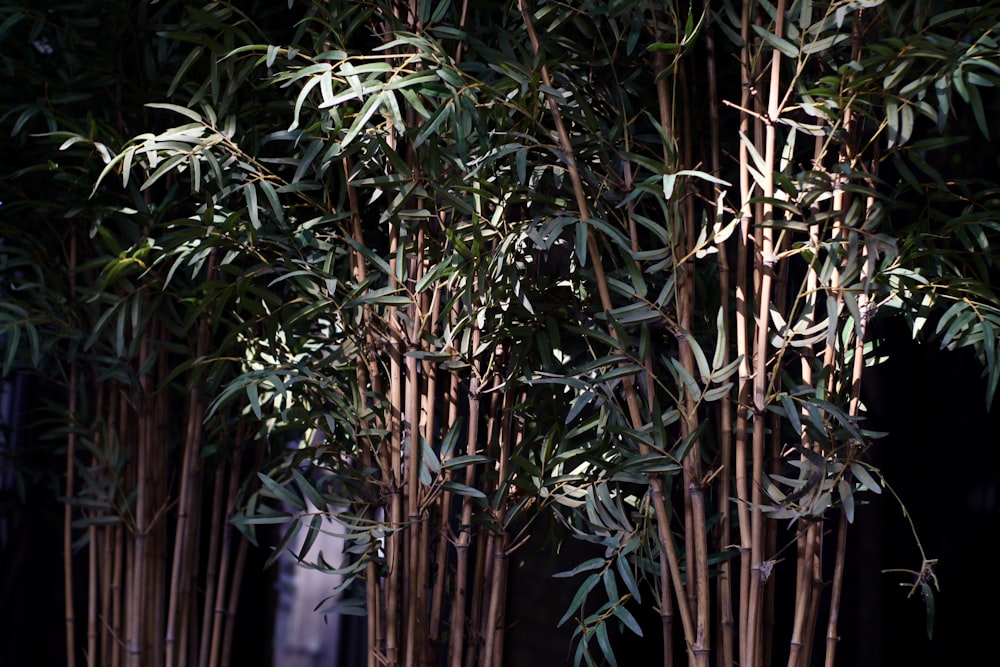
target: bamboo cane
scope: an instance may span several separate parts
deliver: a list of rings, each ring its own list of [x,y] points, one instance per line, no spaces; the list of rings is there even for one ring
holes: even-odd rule
[[[750,464],[748,433],[748,410],[750,406],[752,375],[749,344],[754,326],[750,313],[751,287],[748,283],[752,211],[749,202],[752,192],[749,151],[745,141],[739,143],[740,209],[739,233],[737,237],[736,297],[736,313],[735,320],[737,353],[740,359],[737,390],[738,394],[735,436],[735,470],[738,520],[740,544],[739,607],[739,625],[738,629],[740,666],[752,667],[749,615],[752,543],[751,495],[747,474]],[[750,126],[748,110],[751,96],[751,83],[756,75],[750,58],[750,2],[744,1],[742,6],[740,63],[742,76],[739,132],[746,137]]]
[[[97,647],[98,643],[98,615],[97,611],[98,591],[98,567],[97,563],[98,547],[98,532],[96,526],[92,525],[88,527],[88,613],[87,636],[87,667],[95,667],[98,659]]]
[[[225,503],[224,488],[226,467],[224,458],[221,457],[216,465],[213,483],[212,505],[210,511],[211,521],[209,529],[209,545],[206,557],[205,592],[202,605],[200,631],[196,647],[197,654],[196,663],[199,667],[208,667],[212,634],[214,593],[218,586],[220,549],[223,534],[230,529],[224,522]]]
[[[473,543],[472,528],[472,498],[463,495],[461,514],[455,545],[456,557],[455,587],[450,625],[450,639],[448,661],[449,667],[462,667],[465,621],[467,598],[469,551]],[[469,418],[466,437],[466,452],[470,455],[475,454],[477,449],[480,415],[480,380],[475,363],[469,378],[468,406]],[[473,466],[466,466],[464,485],[474,489],[475,481],[475,471]],[[471,349],[479,349],[480,333],[477,325],[473,324]]]
[[[75,460],[78,394],[80,379],[79,363],[75,355],[70,364],[70,373],[68,391],[68,425],[65,481],[65,496],[67,500],[64,507],[63,528],[63,559],[65,630],[67,667],[76,667],[76,653],[72,556],[72,528],[73,514],[70,502],[75,492]],[[69,279],[70,297],[76,297],[77,240],[74,233],[70,240]]]
[[[421,575],[419,563],[425,549],[421,542],[421,501],[419,471],[422,465],[420,414],[421,402],[420,378],[418,371],[419,361],[414,353],[420,348],[420,332],[424,317],[419,296],[413,294],[416,282],[421,278],[424,269],[423,254],[423,229],[417,235],[416,256],[412,260],[413,270],[409,271],[408,290],[412,296],[409,315],[412,324],[407,336],[407,355],[405,361],[405,419],[408,425],[409,443],[408,461],[406,467],[406,495],[408,558],[403,561],[408,581],[406,600],[406,631],[405,658],[407,666],[417,664],[420,651],[418,645],[426,640],[421,621],[424,614],[426,594],[426,587]]]
[[[495,541],[492,555],[493,561],[492,586],[489,596],[489,605],[486,617],[486,633],[483,644],[485,655],[481,664],[485,667],[493,667],[500,664],[496,659],[496,648],[503,634],[500,626],[502,622],[506,584],[507,553],[506,555],[507,535],[505,527],[505,506],[507,493],[504,489],[510,473],[510,461],[512,454],[512,446],[513,392],[508,391],[503,393],[503,405],[499,427],[498,486],[496,505],[493,509],[495,525]]]
[[[678,593],[678,604],[692,664],[694,660],[689,648],[694,644],[695,632],[691,616],[691,611],[681,593],[684,589],[672,536],[669,532],[670,520],[666,508],[662,482],[656,475],[650,477],[651,497],[656,515],[660,547],[666,551],[675,589]],[[583,221],[591,218],[581,178],[575,162],[571,143],[556,101],[553,97],[547,96],[548,104],[556,129],[573,187],[578,213]],[[588,227],[586,244],[594,272],[602,306],[605,311],[613,310],[609,290],[596,240]],[[634,428],[640,428],[643,421],[634,385],[626,381],[624,385],[631,422]],[[526,0],[519,0],[519,7],[526,26],[533,51],[537,54],[539,50],[539,43],[531,14],[526,7]],[[540,68],[541,79],[544,85],[551,89],[553,84],[544,63]],[[648,454],[648,446],[640,442],[640,453]],[[608,330],[613,337],[618,337],[613,327]]]

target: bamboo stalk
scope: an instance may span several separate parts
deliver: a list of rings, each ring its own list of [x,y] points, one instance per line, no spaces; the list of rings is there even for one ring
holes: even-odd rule
[[[101,627],[98,665],[106,666],[110,664],[110,656],[115,638],[112,634],[112,628],[111,597],[113,593],[114,540],[116,526],[106,526],[100,531],[101,539],[100,591],[101,597],[100,622]]]
[[[666,510],[662,481],[654,475],[649,478],[652,500],[657,519],[657,528],[660,547],[666,551],[670,570],[678,596],[678,603],[690,658],[694,662],[690,649],[695,639],[695,633],[690,609],[680,593],[684,588],[672,537],[669,532],[670,518]],[[578,212],[582,220],[587,220],[591,217],[582,182],[575,160],[571,143],[556,101],[553,97],[547,95],[547,101],[573,187]],[[596,240],[588,227],[586,245],[594,272],[602,307],[606,311],[612,310],[610,293]],[[632,428],[640,428],[643,424],[638,400],[634,385],[628,381],[624,385]],[[518,0],[521,15],[524,20],[532,47],[535,54],[539,52],[539,43],[531,15],[526,5],[526,0]],[[546,66],[542,63],[540,70],[542,83],[551,90],[552,82]],[[640,453],[649,454],[648,446],[640,442]],[[617,339],[617,332],[609,326],[609,334]]]
[[[803,646],[800,664],[804,667],[808,665],[811,659],[820,603],[820,599],[825,586],[822,575],[823,549],[823,539],[825,518],[810,525],[810,533],[808,538],[813,544],[811,551],[812,561],[812,578],[809,584],[811,588],[810,593],[810,601],[803,639]]]
[[[131,578],[129,582],[127,623],[128,631],[126,655],[128,667],[140,667],[143,661],[146,638],[147,618],[143,604],[148,578],[148,565],[147,542],[149,527],[150,486],[148,482],[150,462],[150,452],[148,420],[143,409],[139,416],[136,432],[136,477],[135,526],[132,542]],[[143,375],[140,379],[140,402],[144,408],[149,400],[149,375]],[[139,366],[144,367],[149,355],[149,340],[145,337],[141,344]]]
[[[491,648],[489,621],[489,610],[491,606],[496,558],[499,540],[499,528],[495,527],[486,533],[486,539],[477,545],[471,604],[470,627],[474,630],[473,639],[466,648],[465,667],[472,667],[476,664],[482,664]],[[500,411],[499,377],[494,376],[490,396],[490,402],[486,418],[486,441],[491,446],[498,438],[498,420],[496,416]],[[490,480],[484,478],[481,488],[489,495],[490,490],[485,488]],[[497,525],[495,511],[492,524]]]
[[[97,564],[98,546],[98,532],[96,526],[92,525],[88,527],[88,614],[87,637],[87,667],[95,667],[98,659],[97,649],[98,643],[98,614],[97,610],[98,592],[98,568]]]
[[[762,512],[762,486],[765,452],[766,411],[769,375],[768,370],[768,339],[776,249],[773,228],[765,224],[760,231],[760,252],[755,261],[755,280],[759,285],[758,314],[758,328],[755,344],[755,369],[753,387],[752,487],[751,536],[751,577],[748,616],[748,664],[759,665],[763,659],[761,626],[765,577],[765,529]],[[781,114],[779,109],[781,52],[772,48],[767,113],[768,122],[764,129],[764,141],[763,194],[765,198],[774,197],[774,168],[776,157],[776,137],[774,124]],[[782,37],[786,0],[777,0],[775,36]],[[773,205],[766,199],[762,205],[761,220],[766,223],[773,219]]]
[[[225,627],[222,634],[221,647],[221,661],[217,662],[213,658],[210,667],[227,667],[232,664],[231,653],[235,628],[236,615],[249,545],[249,541],[241,535],[238,538],[237,555],[229,579],[232,583],[228,593],[228,598],[225,608]],[[251,468],[252,472],[260,469],[264,458],[264,443],[258,442]],[[229,506],[229,515],[234,510],[236,493],[231,496],[233,502]],[[240,467],[234,463],[232,475],[238,475]],[[241,452],[243,439],[238,447]]]
[[[375,554],[365,568],[367,625],[367,667],[374,667],[378,664],[379,648],[383,642],[381,615],[383,606],[379,603],[381,587],[374,560]],[[350,184],[352,163],[348,156],[342,161],[345,187],[347,192],[351,226],[349,234],[361,248],[365,245],[360,213],[361,207],[356,188]],[[376,387],[379,377],[377,361],[372,354],[359,355],[356,372],[359,391],[365,408],[364,392],[371,383],[373,392],[378,393],[380,389]],[[367,270],[364,257],[357,251],[352,249],[350,256],[352,277],[359,286],[367,280]],[[365,343],[368,351],[376,349],[371,323],[371,308],[367,303],[362,306],[361,328],[365,333]],[[392,479],[384,439],[375,453],[383,479]],[[371,452],[366,448],[363,455],[364,465],[370,465]]]
[[[125,525],[119,524],[114,527],[114,554],[113,577],[111,587],[112,594],[111,598],[112,618],[111,667],[119,667],[122,660],[123,635],[122,622],[122,613],[123,581],[125,577],[123,571],[125,567],[124,558],[125,547],[124,543]]]
[[[236,615],[249,543],[242,535],[239,539],[236,561],[233,568],[232,583],[229,593],[226,609],[226,621],[222,644],[222,657],[221,662],[216,664],[224,667],[232,664],[231,655],[235,626]]]
[[[230,564],[232,560],[232,548],[235,531],[228,523],[228,518],[234,511],[239,494],[240,476],[245,448],[244,421],[237,423],[232,461],[229,467],[228,484],[225,505],[225,514],[219,528],[222,535],[221,552],[218,559],[219,564],[215,587],[206,589],[206,608],[211,600],[212,606],[212,617],[211,632],[205,632],[202,639],[202,655],[207,655],[200,667],[217,667],[224,639],[225,605],[228,583],[234,575],[230,575]],[[225,466],[220,462],[219,471]],[[260,453],[257,458],[262,458]]]
[[[752,543],[751,538],[752,531],[750,486],[747,476],[750,460],[748,436],[748,409],[750,405],[752,375],[749,343],[754,324],[750,316],[750,288],[748,281],[751,230],[750,225],[752,212],[749,203],[752,192],[749,150],[744,140],[739,145],[740,209],[740,230],[737,236],[736,301],[736,313],[735,320],[737,353],[741,360],[738,375],[738,392],[735,440],[735,470],[738,520],[740,544],[739,607],[739,625],[738,629],[740,666],[752,667],[749,615]],[[749,115],[747,111],[750,104],[751,84],[755,75],[750,56],[750,1],[743,0],[741,22],[742,47],[740,53],[742,78],[739,131],[745,136],[749,131]]]
[[[452,495],[450,491],[444,490],[441,495],[439,525],[438,531],[439,535],[435,560],[437,569],[432,597],[431,610],[429,625],[429,636],[432,642],[440,642],[441,634],[440,628],[441,624],[444,592],[446,586],[448,565],[447,558],[448,537],[451,533],[449,526],[451,519]],[[450,384],[446,399],[448,406],[447,428],[449,432],[458,422],[460,376],[455,372],[450,372]],[[452,481],[454,476],[453,470],[449,469],[445,471],[446,481]]]
[[[718,413],[719,427],[718,432],[721,467],[717,510],[719,515],[717,548],[721,554],[730,548],[731,522],[731,502],[733,443],[732,403],[731,395],[727,394],[721,399]],[[720,127],[716,67],[716,53],[710,0],[704,0],[703,7],[707,22],[704,29],[706,49],[706,77],[708,85],[709,135],[709,150],[711,173],[718,178],[721,173],[721,153],[719,141]],[[730,559],[724,559],[719,565],[719,574],[717,580],[718,616],[718,642],[716,652],[718,665],[728,667],[734,663],[734,649],[735,635],[732,594],[732,572]],[[718,246],[717,258],[719,277],[720,308],[722,315],[721,332],[731,332],[730,297],[729,291],[732,278],[726,244],[722,243]],[[726,368],[730,364],[732,344],[727,340],[723,352],[722,365]]]
[[[472,498],[463,495],[460,521],[455,542],[456,562],[455,587],[450,625],[450,640],[448,660],[449,667],[461,667],[463,655],[463,641],[465,637],[465,621],[468,578],[468,567],[469,551],[473,542],[472,529]],[[475,362],[469,380],[468,405],[469,421],[466,436],[466,454],[474,455],[477,449],[480,415],[480,381]],[[475,484],[475,473],[474,466],[466,466],[464,484],[473,489]],[[480,337],[479,327],[473,324],[471,349],[475,350],[479,347]]]
[[[225,498],[223,494],[226,467],[224,458],[220,457],[214,474],[211,514],[211,524],[209,528],[209,546],[206,558],[205,592],[201,617],[201,625],[197,645],[197,664],[201,667],[208,667],[210,651],[214,612],[214,601],[219,579],[219,570],[220,546],[223,534],[231,530],[225,523]],[[230,493],[235,493],[231,482]]]
[[[426,641],[423,618],[426,605],[426,586],[421,576],[420,559],[426,555],[421,539],[421,499],[419,473],[422,464],[420,415],[422,395],[418,370],[419,362],[414,353],[420,349],[420,334],[424,317],[419,295],[412,295],[410,306],[410,315],[412,326],[408,333],[407,351],[405,362],[405,419],[408,424],[409,442],[408,463],[406,467],[406,495],[408,558],[404,567],[409,581],[406,599],[406,629],[405,658],[407,666],[419,662],[420,644]],[[408,272],[409,293],[413,294],[414,287],[424,271],[423,252],[424,231],[420,230],[417,236],[416,255],[413,259],[413,270]]]
[[[196,384],[190,388],[188,399],[185,442],[182,454],[179,505],[175,533],[169,596],[165,646],[167,666],[181,665],[184,648],[183,640],[178,644],[177,635],[183,631],[183,608],[187,600],[186,591],[192,568],[190,544],[197,529],[196,521],[192,518],[196,460],[199,456],[202,418],[199,389]],[[204,351],[199,351],[196,356],[201,357]]]
[[[813,560],[815,544],[812,533],[814,524],[798,531],[796,592],[793,625],[788,662],[789,667],[799,667],[804,660],[808,660],[808,653],[802,651],[804,642],[803,635],[811,599],[812,590],[810,584],[813,577]]]
[[[470,631],[465,653],[465,667],[473,667],[476,663],[476,657],[482,658],[482,653],[485,649],[486,623],[487,615],[484,611],[484,606],[488,607],[489,592],[486,585],[492,580],[493,558],[496,537],[493,531],[486,531],[485,540],[479,540],[476,546],[469,623]]]
[[[695,611],[695,641],[691,649],[695,656],[697,665],[707,667],[710,654],[710,639],[711,617],[708,568],[707,525],[701,464],[701,449],[700,438],[695,437],[699,427],[697,404],[691,392],[683,388],[683,405],[684,415],[681,421],[681,431],[684,438],[694,437],[689,449],[682,462],[684,482],[686,544],[688,548],[688,588],[689,604]],[[678,339],[679,357],[682,365],[693,378],[699,376],[691,344],[691,335],[695,305],[695,277],[693,261],[682,262],[678,272],[678,319],[682,334]],[[693,197],[688,193],[683,196],[682,211],[684,233],[678,255],[683,258],[690,255],[698,237]],[[682,62],[680,69],[681,88],[684,101],[690,106],[694,106],[686,68]],[[682,143],[684,165],[693,165],[692,140]],[[682,120],[685,137],[692,137],[691,114],[684,114]],[[689,555],[694,546],[694,559]]]
[[[503,491],[510,474],[510,461],[512,456],[513,426],[513,392],[506,390],[503,394],[503,406],[499,425],[498,486],[496,505],[493,509],[496,527],[495,540],[492,556],[493,560],[492,587],[489,598],[484,645],[485,656],[481,664],[485,667],[492,667],[502,664],[496,660],[496,648],[503,635],[501,628],[503,614],[507,571],[507,534],[505,526],[507,492]]]
[[[72,537],[73,511],[69,501],[75,496],[75,461],[78,395],[80,379],[79,363],[75,354],[70,363],[70,373],[68,391],[68,425],[65,481],[65,498],[63,525],[63,565],[65,630],[67,667],[75,667],[76,660],[75,622],[73,598]],[[77,245],[76,235],[72,234],[70,241],[69,278],[70,298],[75,298],[76,291]]]
[[[837,630],[846,557],[847,520],[845,511],[841,511],[839,520],[834,572],[831,591],[831,596],[826,636],[825,667],[834,667],[837,646],[840,638]]]

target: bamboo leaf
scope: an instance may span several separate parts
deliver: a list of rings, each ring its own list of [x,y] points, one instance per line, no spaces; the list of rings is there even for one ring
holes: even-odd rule
[[[173,104],[167,103],[147,103],[145,106],[149,108],[168,110],[186,117],[198,123],[204,124],[205,122],[202,116],[193,110],[188,108]]]
[[[851,463],[850,468],[856,479],[858,479],[865,488],[877,494],[881,494],[882,491],[880,486],[864,465],[856,463]]]
[[[838,481],[838,491],[848,523],[853,523],[855,506],[854,499],[850,484],[842,477]]]
[[[593,573],[586,578],[576,592],[569,606],[561,619],[557,622],[557,627],[561,627],[583,604],[587,596],[601,579],[601,574],[597,573]]]
[[[449,481],[442,484],[443,488],[456,494],[484,500],[488,497],[482,491],[453,481]]]
[[[615,559],[615,565],[622,580],[631,595],[636,601],[641,603],[641,599],[640,590],[636,581],[635,576],[627,559],[623,557],[619,557]],[[642,636],[641,630],[635,634]]]
[[[284,503],[298,512],[304,512],[306,508],[301,498],[294,494],[284,486],[278,483],[263,473],[257,473],[257,476],[272,497]]]
[[[756,33],[766,42],[784,55],[792,59],[797,59],[799,54],[797,47],[787,40],[777,36],[769,32],[761,26],[757,24],[751,25]]]
[[[596,634],[599,646],[606,660],[611,667],[617,667],[617,663],[613,648],[608,637],[607,625],[603,620],[598,623],[596,630]]]
[[[315,514],[311,519],[304,539],[297,555],[297,559],[301,561],[305,560],[316,541],[321,531],[323,516],[319,514]]]
[[[302,522],[296,519],[289,523],[288,528],[271,553],[264,563],[265,568],[269,567],[273,564],[288,550],[302,528]]]
[[[441,462],[440,468],[445,470],[458,469],[473,465],[489,463],[493,461],[490,457],[482,455],[464,455],[450,458]]]
[[[642,637],[643,633],[641,627],[633,616],[624,605],[618,605],[613,609],[613,614],[622,621],[627,628],[637,636]]]
[[[581,563],[569,570],[559,572],[552,575],[553,578],[569,578],[581,573],[597,569],[604,566],[605,562],[605,558],[595,557]]]

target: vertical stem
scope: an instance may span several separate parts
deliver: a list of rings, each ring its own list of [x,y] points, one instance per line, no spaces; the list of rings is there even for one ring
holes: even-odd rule
[[[221,457],[216,465],[213,487],[209,549],[208,548],[205,584],[205,593],[201,618],[200,643],[198,650],[198,667],[208,667],[214,614],[215,593],[219,579],[219,559],[220,543],[230,528],[225,521],[225,498],[223,494],[226,469],[225,458]]]
[[[405,401],[409,440],[409,459],[406,467],[407,481],[406,503],[407,513],[408,558],[406,562],[406,570],[409,583],[406,600],[406,663],[409,667],[417,662],[421,651],[417,644],[426,644],[426,586],[421,574],[420,559],[427,556],[422,541],[421,500],[419,471],[422,466],[420,376],[418,370],[419,361],[415,354],[420,348],[420,335],[424,319],[421,296],[412,292],[424,271],[423,252],[424,230],[419,231],[417,237],[416,257],[413,262],[414,270],[409,272],[410,292],[411,296],[410,315],[412,326],[408,334],[405,380]]]
[[[103,666],[110,664],[110,656],[115,638],[112,633],[113,629],[112,605],[114,552],[114,537],[117,526],[107,526],[101,532],[101,570],[100,574],[101,594],[101,602],[100,617],[103,621],[101,633],[99,664]]]
[[[788,662],[788,667],[799,667],[803,660],[808,661],[808,654],[802,652],[803,644],[803,631],[805,624],[812,591],[810,586],[812,578],[815,541],[812,534],[815,524],[810,524],[799,530],[797,537],[797,574],[795,590],[796,594],[795,600],[793,625]]]
[[[825,521],[821,520],[810,525],[810,532],[808,538],[813,544],[811,549],[812,561],[811,570],[812,574],[809,609],[805,625],[805,631],[803,637],[803,647],[800,663],[803,667],[807,667],[811,659],[821,595],[825,586],[822,576],[823,537]]]
[[[719,479],[718,512],[720,517],[717,530],[718,540],[716,548],[722,553],[729,549],[731,530],[731,499],[733,443],[732,404],[731,394],[727,394],[721,399],[718,413],[720,458],[722,468]],[[720,125],[718,102],[715,43],[710,2],[705,0],[703,6],[707,23],[704,29],[706,49],[706,77],[708,84],[708,99],[711,173],[717,177],[721,174],[721,154],[719,141]],[[734,663],[734,621],[732,605],[731,561],[725,558],[719,565],[719,573],[717,581],[718,615],[717,665],[728,667]],[[722,336],[730,332],[730,285],[731,277],[727,246],[723,243],[718,248],[718,258],[720,309],[722,314]],[[721,364],[727,367],[731,360],[731,345],[727,339]]]
[[[97,625],[98,576],[97,571],[98,541],[98,532],[96,526],[92,525],[88,527],[88,616],[87,639],[87,661],[88,667],[95,667],[98,658],[97,649],[98,632]]]
[[[508,483],[513,436],[512,430],[514,393],[508,390],[503,393],[503,406],[500,425],[498,463],[498,487],[496,505],[493,509],[496,526],[496,539],[492,555],[494,560],[493,565],[492,588],[486,626],[486,635],[484,644],[485,658],[482,663],[486,667],[492,667],[501,663],[495,661],[495,648],[499,639],[503,634],[501,627],[503,621],[504,593],[506,589],[507,547],[507,535],[505,527],[505,505],[509,488]]]
[[[750,227],[752,212],[750,202],[752,191],[748,148],[744,139],[739,145],[740,211],[739,233],[737,237],[736,300],[736,339],[737,353],[741,361],[739,366],[737,411],[735,441],[735,470],[740,549],[739,602],[738,627],[740,666],[752,667],[749,615],[750,596],[752,532],[750,487],[747,476],[749,466],[748,411],[750,404],[752,376],[750,351],[748,346],[753,323],[750,317],[750,289],[748,278],[751,232]],[[743,43],[741,50],[741,71],[743,79],[741,90],[740,132],[745,137],[749,130],[749,116],[747,112],[754,73],[750,57],[750,0],[744,0],[742,8],[741,35]]]
[[[139,667],[143,664],[148,614],[144,604],[148,572],[147,540],[149,528],[149,499],[150,487],[148,483],[149,455],[148,430],[149,386],[148,374],[140,377],[139,411],[136,432],[136,478],[135,525],[132,548],[132,575],[128,590],[129,599],[127,651],[128,667]],[[147,337],[141,342],[140,367],[144,366],[149,354],[149,341]]]
[[[63,528],[63,562],[65,629],[67,667],[75,667],[76,659],[75,623],[73,597],[72,540],[72,528],[73,514],[70,500],[74,497],[75,485],[75,459],[78,397],[80,377],[78,360],[75,355],[70,363],[70,374],[68,392],[68,426],[65,481],[65,491],[66,503],[64,507]],[[76,298],[77,239],[75,233],[71,237],[69,273],[70,298]]]
[[[695,655],[697,665],[707,667],[710,651],[710,637],[711,619],[708,568],[707,526],[701,463],[701,440],[695,436],[700,425],[695,397],[685,388],[683,392],[683,417],[681,421],[682,437],[695,438],[683,460],[686,536],[688,571],[688,588],[689,604],[696,613],[695,641],[691,648]],[[691,342],[695,304],[695,277],[693,261],[686,260],[678,268],[678,316],[682,334],[679,338],[679,358],[684,367],[692,377],[697,377],[698,373]],[[684,231],[678,256],[688,257],[698,237],[693,198],[689,192],[683,195],[682,210]],[[688,84],[687,67],[682,65],[680,71],[681,87],[687,108],[694,108],[691,89]],[[683,143],[684,165],[693,164],[692,147],[693,141],[688,140]],[[683,115],[684,137],[692,137],[691,113]]]
[[[456,562],[455,589],[450,626],[449,667],[461,667],[463,655],[463,642],[466,632],[465,620],[468,579],[469,552],[472,542],[472,498],[463,495],[461,515],[456,542]],[[479,438],[480,406],[480,380],[475,363],[469,379],[468,408],[469,420],[467,433],[466,454],[475,455]],[[465,485],[471,488],[475,487],[475,473],[474,466],[465,466]],[[471,349],[475,350],[479,348],[480,334],[478,327],[473,325]]]
[[[670,516],[666,509],[662,480],[655,475],[649,475],[649,481],[660,546],[667,554],[669,567],[676,592],[690,660],[694,663],[694,656],[690,649],[695,640],[695,632],[690,609],[682,595],[684,588],[672,535],[670,533]],[[591,216],[581,177],[576,164],[571,142],[555,98],[547,95],[547,101],[573,188],[578,213],[581,220],[589,220]],[[596,239],[588,226],[586,244],[588,253],[594,272],[602,307],[607,312],[613,309],[608,285]],[[625,381],[624,386],[629,414],[633,428],[640,429],[643,425],[640,405],[634,384]],[[539,43],[532,17],[525,0],[517,0],[535,55],[539,50]],[[552,82],[545,64],[540,67],[541,82],[548,88],[552,90]],[[649,447],[640,441],[640,454],[649,454]],[[610,326],[608,334],[617,339],[617,332]]]
[[[111,667],[117,667],[121,664],[123,640],[122,619],[122,599],[124,592],[123,581],[127,580],[125,573],[124,554],[125,546],[124,542],[125,526],[120,524],[114,527],[114,557],[111,606],[112,610],[112,639],[110,650],[112,656]]]
[[[834,667],[836,650],[839,640],[838,629],[839,611],[841,599],[846,552],[847,521],[845,512],[841,511],[839,520],[834,572],[831,593],[830,608],[826,636],[825,667]]]
[[[429,624],[429,637],[436,642],[440,640],[441,634],[440,628],[441,624],[444,591],[446,586],[448,565],[447,556],[448,536],[450,535],[449,524],[451,519],[452,493],[446,490],[441,493],[439,536],[437,544],[436,559],[437,570],[432,598],[430,623]],[[447,428],[449,432],[458,422],[460,375],[456,372],[450,371],[450,384],[447,396],[448,408]],[[445,472],[447,481],[452,481],[454,472],[450,469]],[[453,457],[450,453],[448,458]]]

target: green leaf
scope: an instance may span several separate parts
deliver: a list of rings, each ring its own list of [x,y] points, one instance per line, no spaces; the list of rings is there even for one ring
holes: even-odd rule
[[[566,612],[556,625],[560,628],[583,604],[587,596],[601,579],[601,573],[593,573],[586,578],[576,592]]]
[[[445,470],[463,468],[470,465],[489,463],[494,460],[490,457],[482,455],[463,455],[458,457],[449,458],[441,462],[440,468]]]
[[[606,562],[604,558],[598,557],[594,557],[579,564],[570,570],[558,572],[552,575],[553,578],[567,578],[572,577],[580,573],[590,571],[604,566]]]
[[[935,606],[934,592],[931,586],[926,582],[921,582],[921,592],[924,600],[926,611],[926,630],[929,639],[933,639],[933,633],[936,613]]]
[[[798,48],[786,39],[777,36],[769,32],[761,26],[757,24],[753,24],[753,28],[761,38],[784,55],[792,59],[797,59],[799,55]]]
[[[882,491],[880,486],[869,472],[865,466],[857,463],[851,463],[850,468],[855,477],[859,481],[869,490],[877,494],[881,494]]]
[[[642,637],[643,633],[641,628],[637,621],[624,605],[618,605],[613,609],[613,614],[622,621],[627,628],[637,636]]]
[[[622,580],[631,595],[637,602],[641,602],[640,590],[638,586],[632,569],[627,559],[623,557],[619,557],[615,559],[615,565]],[[635,634],[642,636],[641,630]]]
[[[855,506],[854,499],[850,484],[842,476],[838,481],[838,491],[848,523],[853,523]]]
[[[453,481],[447,481],[442,486],[443,488],[455,494],[485,500],[487,497],[482,491]]]
[[[604,621],[600,621],[596,629],[596,634],[599,646],[606,660],[611,667],[617,667],[617,663],[615,655],[608,636],[607,625]]]
[[[271,496],[300,512],[304,512],[306,508],[301,498],[297,496],[285,487],[263,473],[257,473],[258,477]]]
[[[147,103],[145,107],[168,110],[186,117],[198,123],[204,124],[205,122],[202,116],[196,112],[188,108],[173,104],[165,103]]]

